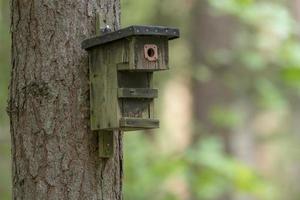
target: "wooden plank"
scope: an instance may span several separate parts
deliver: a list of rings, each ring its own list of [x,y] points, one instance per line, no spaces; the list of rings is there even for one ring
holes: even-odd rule
[[[99,156],[103,158],[108,158],[113,156],[114,154],[114,135],[113,131],[106,131],[100,130],[102,131],[97,131],[98,133],[99,151]]]
[[[91,115],[91,130],[104,130],[116,128],[119,128],[120,109],[118,105],[118,99],[117,95],[118,91],[118,82],[116,65],[120,62],[128,62],[128,50],[127,46],[130,43],[126,40],[113,43],[109,45],[104,45],[90,50],[90,93]]]
[[[149,105],[151,101],[153,101],[152,99],[148,99],[142,98],[139,99],[135,98],[125,98],[123,99],[122,100],[122,117],[141,118],[149,118]]]
[[[149,119],[133,118],[129,118],[125,117],[120,119],[120,127],[125,129],[128,128],[146,129],[150,129],[159,128],[159,120],[155,119]]]
[[[108,67],[107,74],[107,92],[106,94],[107,100],[106,104],[107,112],[103,114],[106,116],[102,116],[107,118],[106,123],[103,127],[103,129],[109,129],[118,128],[119,126],[118,120],[120,117],[120,110],[118,105],[117,90],[118,89],[117,82],[117,78],[116,67],[110,64]]]
[[[102,114],[102,113],[106,113],[106,110],[104,106],[106,98],[106,67],[103,62],[103,55],[102,51],[104,51],[100,48],[96,48],[98,49],[93,49],[90,53],[90,98],[91,120],[91,129],[94,130],[100,130],[102,124],[100,119]]]
[[[133,66],[126,62],[124,63],[118,63],[117,66],[118,71],[124,71],[139,72],[150,72],[159,71],[166,70],[164,67],[163,69],[156,67],[158,68],[134,68],[134,66],[132,67]]]
[[[126,70],[134,70],[136,69],[135,65],[136,67],[135,63],[136,63],[135,57],[136,59],[135,54],[135,45],[136,37],[130,37],[128,49],[129,51],[129,57],[128,55],[129,60],[128,65],[124,65],[124,70],[126,66],[129,68]]]
[[[148,118],[155,118],[154,107],[154,100],[149,103],[148,114]],[[154,83],[152,82],[154,82],[153,79],[153,73],[148,73],[147,76],[149,86],[147,87],[152,88],[153,88]]]
[[[118,63],[117,66],[117,70],[121,71],[124,70],[128,70],[129,68],[129,63],[127,62],[123,62],[125,63]]]
[[[152,98],[150,99],[157,98],[158,96],[158,91],[157,89],[143,88],[118,88],[118,97],[121,98]]]

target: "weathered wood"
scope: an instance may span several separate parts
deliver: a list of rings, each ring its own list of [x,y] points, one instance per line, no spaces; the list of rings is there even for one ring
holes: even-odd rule
[[[124,58],[122,48],[123,43],[117,43],[110,46],[104,46],[99,48],[95,48],[90,51],[90,57],[91,61],[90,66],[91,96],[90,102],[91,108],[91,130],[99,130],[118,129],[119,127],[120,109],[118,105],[118,100],[117,96],[118,86],[116,64],[118,62]]]
[[[91,93],[90,101],[91,105],[91,126],[92,130],[105,130],[122,129],[119,124],[122,117],[138,117],[148,119],[154,117],[153,112],[153,98],[157,97],[157,90],[150,88],[152,79],[152,72],[122,71],[117,70],[118,63],[127,62],[129,61],[129,49],[130,41],[126,40],[121,40],[116,42],[97,47],[90,50],[90,71]],[[99,138],[103,141],[103,137],[100,132]],[[102,150],[99,154],[103,154]]]
[[[129,118],[125,117],[120,119],[120,125],[122,128],[123,129],[128,131],[133,130],[144,129],[148,129],[159,128],[159,120],[155,119],[147,119],[133,118]]]
[[[130,48],[126,51],[129,53],[128,58],[125,62],[121,62],[117,64],[117,67],[119,71],[125,70],[126,71],[131,70],[129,71],[144,72],[150,72],[163,70],[167,70],[169,69],[168,64],[169,56],[168,43],[168,39],[164,37],[139,36],[135,37],[128,38],[130,42],[126,48]],[[147,46],[148,45],[155,45],[157,48],[158,58],[154,61],[149,61],[145,56],[145,46]]]
[[[114,136],[112,131],[110,130],[108,131],[103,130],[99,131],[96,132],[98,132],[99,144],[99,156],[103,158],[109,158],[113,156],[114,154],[114,144],[115,144],[114,140]]]
[[[122,117],[143,118],[150,118],[154,116],[150,116],[149,109],[149,105],[153,100],[154,99],[129,98],[125,98],[127,99],[122,99],[122,103],[121,107],[122,107],[121,111],[122,113]]]
[[[122,40],[111,45],[104,45],[99,48],[95,48],[91,49],[90,54],[90,72],[91,92],[90,96],[91,116],[91,129],[98,132],[99,144],[99,156],[104,158],[108,158],[114,155],[114,136],[113,134],[114,130],[118,130],[119,128],[120,109],[118,105],[117,93],[118,85],[117,78],[116,67],[115,63],[122,62],[126,62],[127,57],[123,47],[126,46]]]
[[[157,98],[158,96],[158,91],[157,89],[141,88],[118,88],[118,98],[151,98],[149,99]]]
[[[124,130],[120,124],[120,119],[125,117],[149,120],[154,118],[154,100],[158,95],[157,90],[153,89],[153,71],[164,70],[168,69],[168,40],[173,39],[179,36],[178,29],[159,27],[134,26],[129,28],[105,34],[104,35],[88,39],[83,41],[82,46],[90,52],[90,61],[91,97],[91,126],[92,130],[112,130],[117,129]],[[140,126],[135,129],[143,129],[157,126],[145,127]],[[103,137],[100,133],[99,137]]]
[[[138,37],[134,37],[131,41],[130,57],[129,61],[129,65],[126,66],[130,67],[126,70],[141,70],[150,71],[167,70],[169,69],[168,64],[169,57],[168,52],[168,39],[163,37],[140,36],[139,36]],[[149,61],[149,60],[145,58],[144,46],[147,45],[157,45],[158,57],[156,61]]]
[[[154,107],[155,103],[154,99],[153,101],[150,101],[149,104],[149,108],[148,110],[149,114],[149,118],[155,118]],[[153,78],[153,73],[147,73],[147,77],[149,86],[149,88],[153,88],[154,87]]]

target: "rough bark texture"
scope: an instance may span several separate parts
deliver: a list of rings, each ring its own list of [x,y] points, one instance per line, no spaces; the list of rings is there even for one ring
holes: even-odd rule
[[[122,199],[121,191],[122,185],[122,139],[121,134],[115,132],[115,156],[111,159],[99,159],[98,154],[98,136],[90,131],[89,122],[89,107],[88,62],[87,53],[80,46],[81,41],[95,33],[95,15],[100,12],[102,22],[110,25],[115,29],[119,29],[120,5],[119,0],[66,0],[62,1],[56,0],[11,0],[12,20],[11,24],[12,40],[12,75],[10,89],[10,97],[8,111],[10,115],[11,123],[12,155],[13,198],[29,200],[40,199],[101,199],[109,200]]]

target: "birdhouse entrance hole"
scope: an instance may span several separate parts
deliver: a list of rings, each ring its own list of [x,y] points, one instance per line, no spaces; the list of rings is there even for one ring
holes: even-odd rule
[[[144,50],[145,58],[149,61],[157,61],[158,57],[158,50],[156,45],[152,44],[147,44],[144,46]]]

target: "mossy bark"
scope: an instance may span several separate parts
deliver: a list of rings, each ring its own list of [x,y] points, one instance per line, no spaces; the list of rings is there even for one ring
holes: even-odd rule
[[[120,133],[115,132],[115,155],[109,159],[100,159],[98,153],[98,135],[90,131],[89,114],[89,97],[88,58],[87,53],[79,47],[82,40],[95,34],[96,13],[100,13],[102,23],[108,24],[114,29],[118,29],[120,24],[120,0],[67,0],[63,1],[49,0],[11,0],[12,66],[9,103],[8,107],[11,123],[13,199],[23,199],[27,200],[42,199],[85,199],[118,200],[122,199],[122,138]]]

